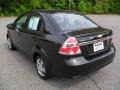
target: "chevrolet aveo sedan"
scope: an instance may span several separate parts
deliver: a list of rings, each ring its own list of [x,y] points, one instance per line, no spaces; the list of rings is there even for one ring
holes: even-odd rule
[[[112,41],[112,37],[113,33],[112,30],[106,29],[98,25],[87,17],[83,15],[78,12],[74,11],[51,10],[50,10],[36,10],[38,11],[34,11],[20,15],[13,23],[7,25],[8,30],[7,33],[7,37],[8,45],[11,50],[17,49],[21,50],[31,57],[35,63],[37,71],[39,75],[42,79],[47,79],[52,75],[56,75],[70,78],[74,78],[81,75],[97,70],[111,63],[112,62],[115,55],[115,49],[114,45]]]

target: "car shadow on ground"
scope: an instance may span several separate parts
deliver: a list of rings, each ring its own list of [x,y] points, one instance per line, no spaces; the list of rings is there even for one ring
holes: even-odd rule
[[[46,83],[50,85],[61,89],[68,88],[72,87],[79,84],[81,88],[82,86],[83,88],[83,83],[84,85],[86,81],[86,84],[92,84],[90,83],[94,84],[94,80],[93,82],[92,78],[90,78],[90,77],[92,73],[92,77],[93,76],[99,73],[100,70],[96,71],[94,71],[94,72],[86,74],[82,76],[76,77],[78,78],[73,78],[69,79],[71,78],[56,77],[53,78],[47,81]],[[85,84],[84,86],[86,86]]]

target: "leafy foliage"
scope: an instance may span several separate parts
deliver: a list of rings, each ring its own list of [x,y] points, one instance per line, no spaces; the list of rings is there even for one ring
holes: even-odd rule
[[[29,11],[35,9],[66,9],[77,10],[83,13],[94,13],[99,14],[112,13],[116,13],[120,14],[120,0],[70,0],[70,3],[69,0],[0,0],[0,16],[11,16],[20,14],[20,13]]]

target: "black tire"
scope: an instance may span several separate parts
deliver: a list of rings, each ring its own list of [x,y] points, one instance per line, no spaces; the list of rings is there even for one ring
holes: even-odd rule
[[[50,73],[47,63],[45,62],[45,57],[44,56],[37,56],[35,61],[36,61],[36,69],[37,69],[38,74],[40,76],[40,78],[42,78],[43,80],[47,80],[50,79],[52,74]],[[40,66],[43,66],[44,68],[42,72],[42,69],[40,70],[40,68],[38,68],[38,66],[40,62],[44,64]],[[44,72],[43,72],[44,71]]]
[[[16,48],[12,41],[13,40],[9,37],[7,37],[8,48],[11,50],[16,50]]]

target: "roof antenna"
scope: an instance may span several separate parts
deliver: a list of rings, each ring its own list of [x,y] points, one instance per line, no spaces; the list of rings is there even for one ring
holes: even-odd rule
[[[71,0],[69,0],[69,10],[71,10]]]

